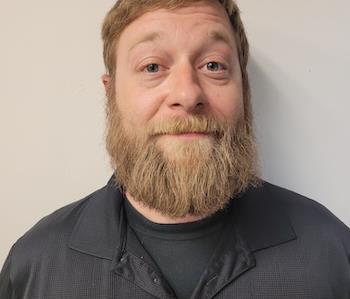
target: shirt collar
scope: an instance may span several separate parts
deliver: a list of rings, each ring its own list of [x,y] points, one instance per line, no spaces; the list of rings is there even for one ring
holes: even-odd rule
[[[86,206],[83,208],[72,232],[69,243],[69,247],[80,252],[105,259],[113,260],[121,251],[125,237],[126,225],[123,204],[124,198],[121,189],[115,185],[114,177],[112,177],[106,186],[89,196]],[[233,216],[233,220],[249,251],[253,252],[281,244],[295,239],[296,235],[290,222],[277,196],[270,192],[270,184],[264,181],[261,186],[252,188],[248,190],[238,198],[232,200]]]
[[[102,258],[112,260],[122,246],[126,223],[124,215],[122,190],[115,184],[113,175],[106,186],[90,195],[86,200],[87,202],[78,219],[70,237],[69,247],[80,252]]]
[[[285,211],[283,205],[283,198],[280,198],[276,192],[272,192],[271,189],[272,185],[264,180],[261,186],[247,190],[242,196],[236,200],[232,200],[233,210],[233,218],[239,232],[249,247],[250,251],[254,252],[260,250],[279,245],[292,240],[296,239],[296,235],[292,225],[288,217],[288,211]]]

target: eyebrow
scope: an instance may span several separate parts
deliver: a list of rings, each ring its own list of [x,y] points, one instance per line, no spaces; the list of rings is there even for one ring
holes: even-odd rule
[[[130,51],[140,44],[142,43],[149,42],[153,42],[161,38],[161,34],[158,32],[154,32],[147,34],[140,39],[135,42],[129,49],[129,51]]]
[[[226,33],[219,31],[213,30],[208,33],[208,37],[209,36],[211,40],[219,42],[223,42],[229,46],[231,49],[232,47],[232,40]]]
[[[226,33],[219,31],[213,30],[208,33],[208,35],[209,39],[215,41],[219,42],[223,42],[229,46],[231,49],[232,47],[232,40]],[[161,32],[151,32],[139,39],[129,48],[129,52],[139,45],[140,44],[148,42],[153,42],[162,38],[162,36]]]

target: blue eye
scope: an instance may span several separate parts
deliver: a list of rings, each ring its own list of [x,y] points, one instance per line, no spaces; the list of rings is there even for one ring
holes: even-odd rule
[[[154,73],[159,71],[159,65],[157,64],[148,64],[145,69],[146,71],[150,73]]]
[[[209,62],[208,62],[206,66],[209,71],[214,71],[212,72],[218,71],[224,68],[223,65],[217,62],[213,61]]]

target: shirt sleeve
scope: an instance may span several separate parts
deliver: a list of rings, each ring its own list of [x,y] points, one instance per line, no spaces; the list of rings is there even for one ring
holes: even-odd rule
[[[11,260],[12,248],[6,260],[0,273],[0,298],[3,299],[16,299],[12,286],[10,275]]]

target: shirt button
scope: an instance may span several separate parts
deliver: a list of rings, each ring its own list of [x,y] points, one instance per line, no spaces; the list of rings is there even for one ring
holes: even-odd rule
[[[121,263],[126,263],[127,259],[126,256],[122,256],[120,260]]]
[[[160,279],[157,277],[155,277],[154,279],[153,277],[153,281],[155,284],[159,284],[160,283]]]

